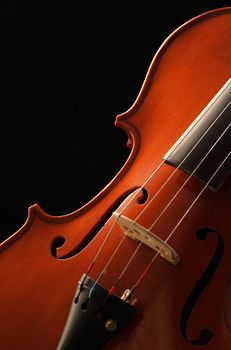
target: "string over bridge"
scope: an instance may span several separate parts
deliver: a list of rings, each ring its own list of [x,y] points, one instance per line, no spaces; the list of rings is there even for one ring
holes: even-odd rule
[[[159,253],[159,255],[174,265],[176,265],[179,263],[180,259],[179,255],[177,254],[175,250],[160,238],[145,228],[134,221],[128,218],[127,217],[116,212],[113,212],[113,216],[116,217],[118,223],[122,230],[126,235],[134,240],[141,242],[154,250]]]

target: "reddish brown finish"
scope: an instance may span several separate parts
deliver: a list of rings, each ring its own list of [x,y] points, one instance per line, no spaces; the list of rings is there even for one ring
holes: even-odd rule
[[[111,218],[87,247],[71,258],[60,260],[51,257],[50,246],[57,236],[65,237],[65,245],[59,249],[58,256],[64,257],[77,248],[121,196],[133,188],[140,187],[162,159],[165,154],[231,75],[231,8],[209,12],[190,21],[173,33],[164,43],[154,58],[138,98],[129,111],[117,117],[116,125],[125,129],[133,143],[133,147],[130,157],[120,172],[104,190],[84,207],[68,215],[60,217],[53,217],[46,214],[36,205],[29,209],[28,220],[22,228],[1,245],[0,266],[1,289],[0,294],[1,325],[0,330],[0,348],[4,350],[54,350],[58,343],[78,280],[86,270],[113,221]],[[206,241],[198,241],[195,237],[195,232],[202,227],[214,227],[220,231],[225,243],[225,251],[221,264],[198,302],[190,319],[188,336],[192,338],[197,337],[200,329],[207,327],[214,331],[214,338],[209,344],[200,348],[208,350],[227,350],[231,348],[231,333],[224,320],[224,297],[228,289],[231,278],[230,258],[231,254],[230,218],[231,182],[229,178],[218,194],[206,191],[169,242],[179,254],[182,260],[176,268],[159,257],[136,294],[141,318],[138,324],[132,321],[129,327],[107,346],[108,349],[128,350],[189,350],[199,348],[185,341],[180,333],[179,322],[182,308],[196,282],[208,264],[216,246],[215,236],[211,235]],[[193,179],[187,185],[178,198],[160,221],[154,232],[165,239],[178,220],[199,192],[202,186]],[[188,176],[178,171],[167,187],[139,220],[142,225],[149,227],[162,208]],[[132,286],[154,254],[150,249],[143,247],[118,287],[117,294]],[[124,264],[136,247],[136,243],[127,239],[101,282],[106,287],[110,287],[123,268]],[[115,248],[122,233],[116,228],[91,274],[95,278]],[[166,164],[146,186],[150,199],[173,170]],[[134,202],[123,214],[133,219],[143,209],[143,205]],[[231,320],[231,311],[228,316]]]

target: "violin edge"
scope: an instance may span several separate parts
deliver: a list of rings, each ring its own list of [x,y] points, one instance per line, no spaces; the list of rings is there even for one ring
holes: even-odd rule
[[[127,119],[131,117],[141,106],[144,100],[150,84],[159,60],[161,56],[168,47],[171,42],[176,38],[176,35],[179,35],[183,29],[184,30],[196,22],[194,21],[199,21],[207,16],[216,15],[219,11],[221,15],[225,11],[231,11],[231,6],[226,6],[228,7],[217,8],[202,13],[192,18],[185,22],[170,33],[167,37],[162,43],[159,48],[154,55],[150,63],[139,92],[135,100],[131,106],[124,112],[117,115],[115,121],[115,126],[121,128],[125,128],[127,123],[128,123]]]

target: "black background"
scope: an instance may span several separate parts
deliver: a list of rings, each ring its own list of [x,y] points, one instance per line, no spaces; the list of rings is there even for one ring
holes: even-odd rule
[[[0,240],[6,238],[23,224],[27,215],[27,208],[37,202],[48,214],[59,215],[71,212],[83,205],[99,192],[116,174],[123,164],[129,153],[126,146],[127,138],[123,131],[113,126],[116,115],[128,109],[135,100],[154,54],[165,38],[180,25],[195,16],[210,9],[231,5],[230,1],[185,1],[185,3],[148,1],[123,2],[109,1],[88,1],[39,2],[31,1],[29,5],[19,1],[10,1],[0,5],[1,22],[0,41],[0,113],[1,117],[0,142]]]

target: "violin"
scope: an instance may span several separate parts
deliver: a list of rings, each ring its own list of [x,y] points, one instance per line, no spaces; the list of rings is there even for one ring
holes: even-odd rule
[[[1,316],[3,321],[0,330],[0,348],[6,350],[55,350],[91,348],[100,349],[137,350],[143,348],[151,350],[231,349],[231,281],[230,264],[231,242],[230,234],[231,164],[231,6],[204,13],[184,23],[167,38],[155,54],[137,99],[127,111],[117,116],[115,124],[126,132],[131,152],[125,164],[111,182],[94,198],[78,210],[62,216],[50,216],[37,204],[30,206],[25,224],[15,233],[1,244],[0,265],[1,286],[0,291]]]

